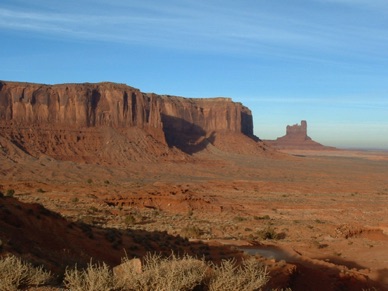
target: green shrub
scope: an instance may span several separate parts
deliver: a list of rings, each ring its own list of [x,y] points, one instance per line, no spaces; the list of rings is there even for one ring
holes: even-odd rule
[[[6,196],[9,197],[13,197],[15,193],[15,190],[13,189],[8,189],[6,192]]]
[[[125,218],[124,222],[127,226],[134,225],[136,223],[136,219],[133,215],[129,214],[131,215],[127,215]]]
[[[275,239],[273,240],[280,239],[280,235],[277,233],[273,227],[266,227],[265,229],[257,231],[257,236],[258,234],[259,239],[266,240],[270,240]]]

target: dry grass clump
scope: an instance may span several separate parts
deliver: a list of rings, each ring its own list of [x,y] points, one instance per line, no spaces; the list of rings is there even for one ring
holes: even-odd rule
[[[215,265],[212,266],[212,272],[209,279],[208,288],[209,291],[216,291],[220,290],[227,291],[249,291],[258,290],[264,286],[268,282],[269,278],[266,268],[261,265],[261,263],[257,262],[253,257],[242,262],[242,264],[238,266],[234,260],[224,260],[219,266]]]
[[[93,264],[92,260],[88,265],[87,269],[83,270],[78,270],[76,266],[74,269],[67,268],[65,272],[64,281],[64,286],[70,290],[79,291],[109,291],[115,289],[115,285],[112,271],[105,263],[99,264]]]
[[[107,290],[166,291],[170,291],[180,290],[184,291],[195,290],[230,290],[237,291],[242,290],[247,291],[260,289],[266,284],[269,278],[266,269],[258,262],[254,258],[244,261],[238,266],[234,260],[226,260],[218,265],[194,258],[187,255],[179,258],[173,254],[167,258],[154,254],[147,254],[142,263],[137,259],[132,259],[124,258],[123,263],[111,271],[106,264],[89,264],[86,270],[67,269],[65,273],[64,283],[65,287],[71,290],[103,291]]]
[[[118,286],[124,290],[192,290],[201,284],[205,277],[206,271],[208,267],[204,261],[193,258],[187,255],[182,258],[177,258],[173,253],[169,258],[164,258],[159,255],[146,254],[148,255],[144,258],[144,264],[139,271],[139,267],[134,264],[130,264],[130,260],[126,259],[123,260],[123,266],[128,266],[125,268],[121,268],[119,273],[115,277]]]
[[[0,259],[0,291],[9,291],[18,290],[21,288],[44,285],[48,283],[52,278],[51,272],[43,270],[43,267],[35,267],[31,264],[23,261],[19,258],[12,255],[10,255]]]

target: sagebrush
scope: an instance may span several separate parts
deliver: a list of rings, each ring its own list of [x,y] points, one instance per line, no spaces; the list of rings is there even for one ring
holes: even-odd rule
[[[216,265],[212,264],[211,273],[209,277],[208,290],[213,291],[223,290],[224,291],[243,291],[258,290],[268,282],[269,278],[266,268],[262,266],[262,264],[258,262],[253,258],[244,261],[239,265],[233,260],[223,260],[220,265]]]
[[[77,291],[108,291],[131,290],[142,291],[151,290],[155,291],[196,290],[227,290],[239,291],[260,290],[269,280],[267,269],[253,258],[246,260],[239,264],[234,260],[224,260],[218,265],[206,262],[202,259],[198,259],[187,255],[180,257],[173,254],[167,258],[157,254],[147,254],[142,261],[124,258],[121,265],[112,270],[107,264],[90,262],[86,269],[70,268],[65,269],[63,284],[67,289]],[[52,278],[51,273],[22,260],[17,257],[10,255],[0,259],[0,291],[10,291],[47,284]]]
[[[147,254],[139,267],[132,259],[124,258],[121,265],[113,271],[108,268],[106,264],[92,264],[91,262],[85,270],[71,269],[66,270],[64,281],[65,286],[71,290],[85,290],[89,291],[110,290],[168,291],[183,290],[231,290],[236,291],[240,290],[249,291],[258,290],[266,284],[269,278],[267,271],[262,265],[253,258],[238,264],[233,260],[225,260],[219,265],[205,262],[203,259],[197,259],[187,255],[180,258],[173,254],[169,257],[165,257],[155,254]]]
[[[108,291],[116,289],[115,286],[112,270],[104,263],[100,264],[95,264],[91,261],[88,265],[87,269],[83,270],[78,270],[76,266],[74,269],[67,268],[65,272],[64,284],[69,290],[80,291]]]
[[[0,291],[9,291],[18,290],[22,288],[34,286],[39,286],[48,283],[52,279],[52,275],[49,271],[45,271],[42,266],[38,267],[34,267],[31,263],[23,261],[19,258],[13,255],[9,255],[4,257],[0,259]]]

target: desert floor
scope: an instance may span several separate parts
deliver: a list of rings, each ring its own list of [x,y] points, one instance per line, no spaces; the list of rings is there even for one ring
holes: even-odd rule
[[[189,237],[192,241],[199,240],[211,245],[231,245],[248,253],[262,257],[276,267],[292,264],[298,267],[298,275],[293,276],[293,290],[314,290],[314,281],[327,277],[320,290],[343,290],[337,285],[333,287],[330,278],[343,278],[356,284],[364,282],[381,290],[388,290],[388,152],[336,151],[292,151],[280,154],[256,156],[226,153],[213,148],[209,148],[188,158],[157,163],[137,162],[125,167],[67,162],[59,162],[47,157],[16,162],[3,160],[0,170],[0,184],[3,190],[15,189],[15,197],[24,202],[39,203],[72,221],[81,221],[104,228],[111,228],[156,231],[165,231],[169,234]]]

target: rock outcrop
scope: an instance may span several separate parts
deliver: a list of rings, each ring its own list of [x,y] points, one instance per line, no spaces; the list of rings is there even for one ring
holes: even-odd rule
[[[302,120],[300,125],[296,124],[291,126],[289,125],[287,125],[286,130],[286,137],[290,139],[308,140],[312,140],[311,139],[307,134],[307,122],[304,120]]]
[[[80,128],[102,126],[125,127],[137,126],[144,127],[161,127],[161,121],[159,111],[160,102],[154,97],[143,94],[139,90],[125,85],[109,83],[90,84],[41,85],[39,84],[0,82],[0,121],[19,125],[62,126]]]
[[[266,140],[266,143],[277,149],[293,149],[299,150],[297,149],[308,150],[327,150],[335,148],[325,146],[319,143],[314,141],[308,136],[307,131],[307,122],[304,120],[302,120],[300,126],[299,124],[291,125],[287,125],[286,130],[286,136],[280,137],[275,140]]]
[[[253,134],[252,112],[240,103],[233,102],[230,98],[189,98],[143,93],[137,89],[126,85],[106,82],[98,83],[48,85],[0,81],[0,119],[1,135],[11,141],[29,154],[36,155],[43,153],[59,159],[72,160],[80,156],[87,161],[91,155],[104,159],[104,155],[115,155],[116,160],[128,159],[166,157],[173,147],[190,154],[202,149],[209,143],[213,143],[216,133],[225,132],[239,134],[257,141]]]

